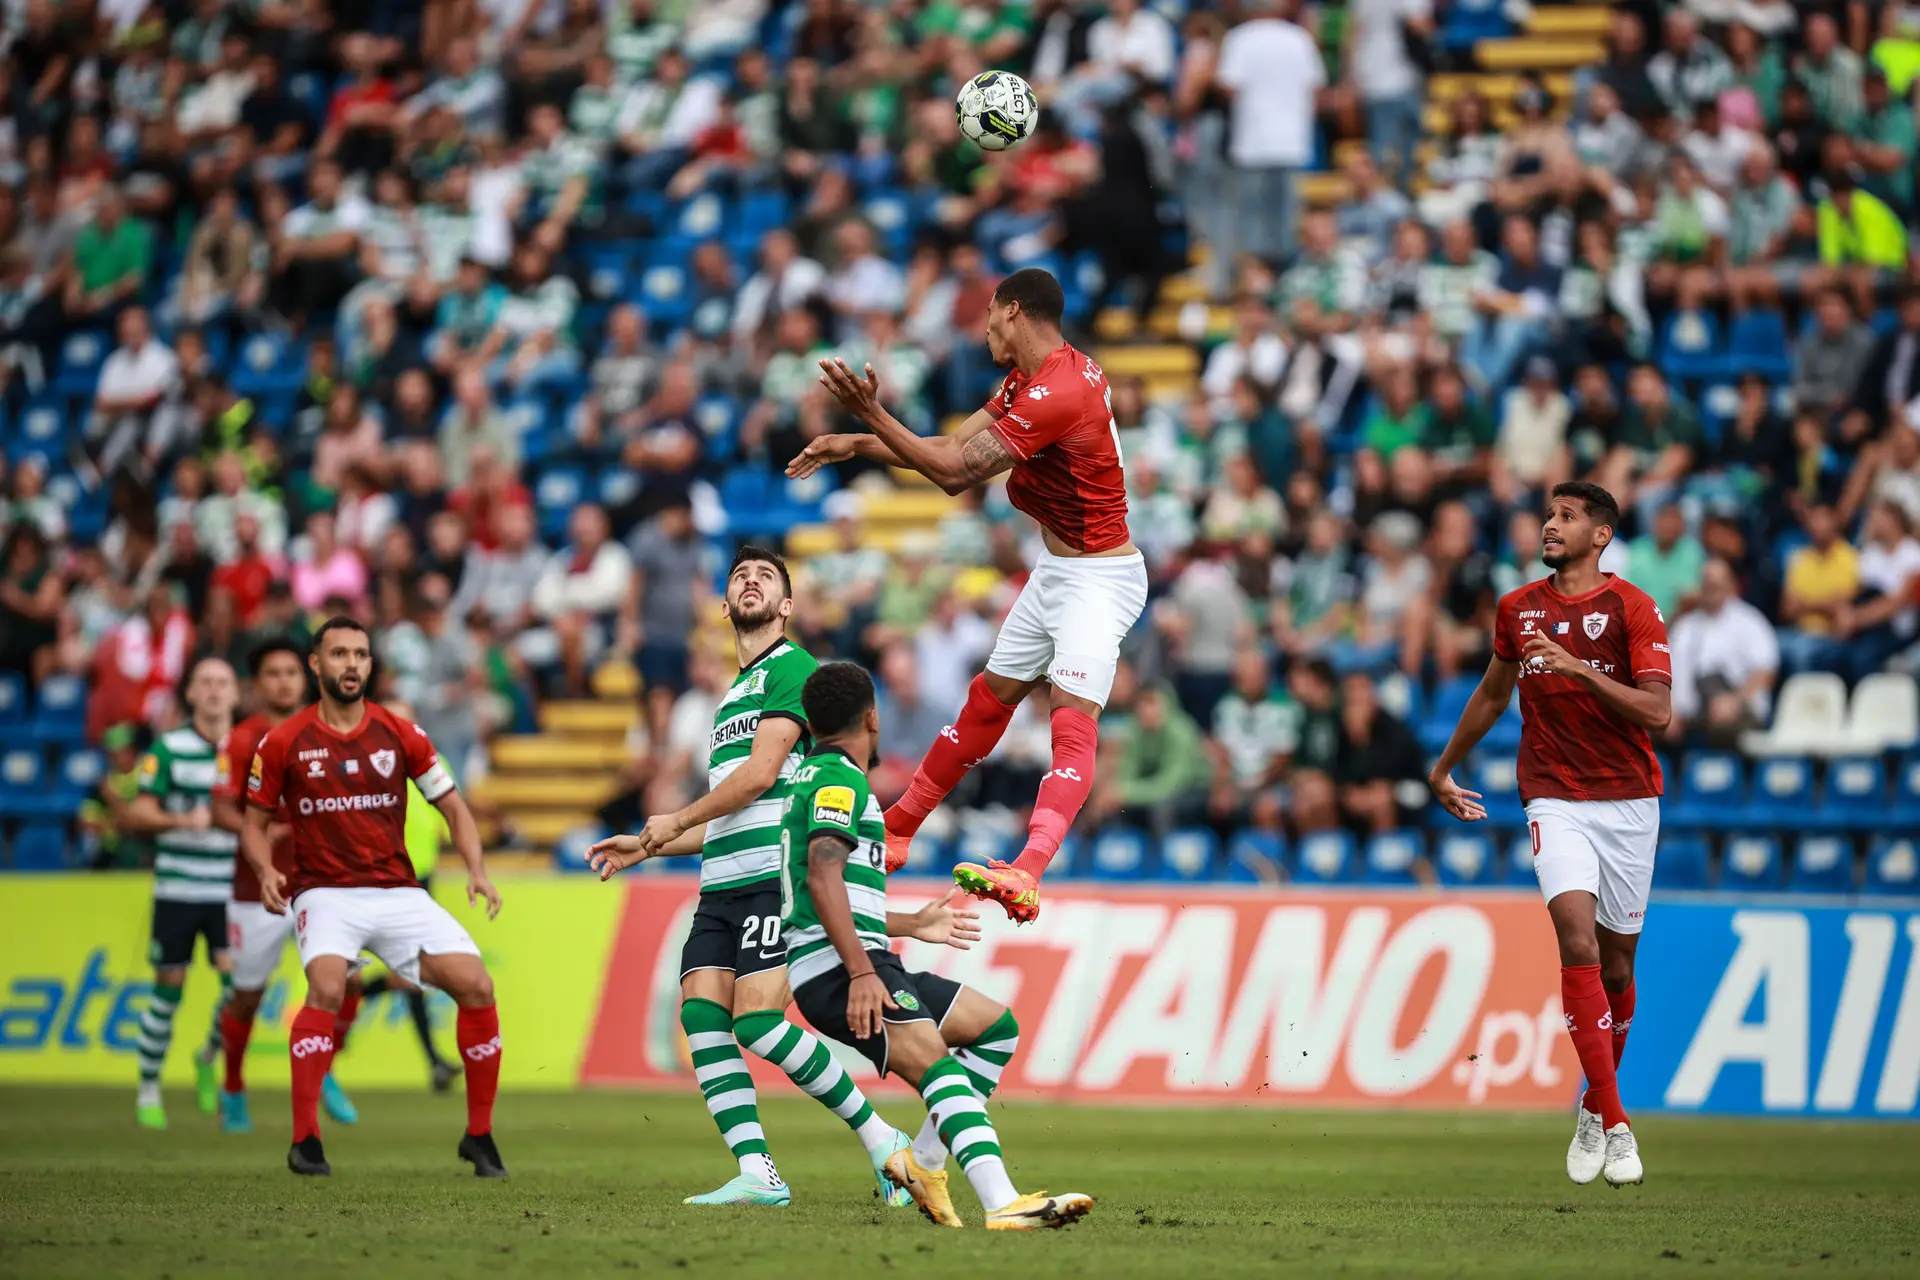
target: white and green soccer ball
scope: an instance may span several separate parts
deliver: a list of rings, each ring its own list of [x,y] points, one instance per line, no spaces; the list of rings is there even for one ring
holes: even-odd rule
[[[1039,117],[1039,107],[1032,88],[1022,77],[1007,71],[989,70],[974,77],[961,87],[956,97],[956,114],[961,132],[981,149],[995,152],[1007,150],[1026,140],[1035,130]]]

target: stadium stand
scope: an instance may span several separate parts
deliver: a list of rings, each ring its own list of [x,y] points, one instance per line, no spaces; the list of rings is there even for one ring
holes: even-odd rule
[[[1106,879],[1488,884],[1528,879],[1511,712],[1473,763],[1492,821],[1472,832],[1423,811],[1421,776],[1398,777],[1394,824],[1343,807],[1365,764],[1313,660],[1380,677],[1383,707],[1436,754],[1473,689],[1496,596],[1539,576],[1539,497],[1559,478],[1598,479],[1629,513],[1605,564],[1653,594],[1669,622],[1676,673],[1662,885],[1902,893],[1915,882],[1912,845],[1886,832],[1920,822],[1920,286],[1912,257],[1920,16],[1908,6],[1656,5],[1136,0],[936,3],[326,3],[299,7],[167,2],[154,7],[11,6],[0,162],[0,866],[17,871],[139,864],[110,817],[146,736],[178,720],[185,667],[347,610],[380,627],[381,692],[409,698],[478,800],[491,842],[568,866],[588,835],[678,803],[702,783],[704,729],[731,659],[713,602],[718,568],[742,539],[781,545],[796,568],[799,639],[875,670],[891,725],[876,788],[894,793],[980,661],[1035,539],[996,489],[951,501],[915,476],[851,464],[791,483],[782,463],[838,419],[808,369],[827,350],[873,364],[903,421],[945,431],[991,390],[980,313],[1002,272],[1039,264],[1066,285],[1072,336],[1105,366],[1154,594],[1107,717],[1097,817],[1061,870]],[[1006,853],[1038,774],[1031,709],[915,849],[915,871]],[[1019,69],[1051,105],[1039,137],[998,157],[961,142],[948,107],[954,85],[986,65]],[[1162,686],[1202,754],[1173,763],[1128,713],[1138,690]],[[1226,92],[1295,23],[1321,55]]]

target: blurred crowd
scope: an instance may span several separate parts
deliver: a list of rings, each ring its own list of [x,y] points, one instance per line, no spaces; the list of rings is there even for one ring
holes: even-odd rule
[[[492,735],[535,728],[542,698],[587,696],[609,657],[638,670],[644,714],[611,823],[703,786],[704,732],[731,671],[712,588],[732,542],[826,525],[796,545],[801,639],[871,665],[884,691],[883,790],[896,787],[960,700],[1030,562],[1036,534],[994,488],[954,502],[935,528],[877,531],[867,512],[897,482],[857,463],[796,488],[779,471],[809,437],[843,427],[812,366],[828,350],[876,368],[890,407],[923,432],[978,407],[995,378],[980,342],[985,304],[1003,271],[1045,264],[1068,285],[1072,339],[1108,355],[1133,516],[1155,589],[1104,726],[1111,754],[1090,818],[1387,831],[1418,810],[1425,754],[1412,709],[1484,663],[1498,594],[1538,576],[1541,493],[1567,477],[1604,483],[1629,515],[1603,563],[1652,593],[1674,633],[1675,745],[1735,742],[1793,670],[1864,674],[1913,659],[1920,578],[1920,288],[1912,262],[1920,10],[1903,4],[1625,4],[1612,9],[1603,59],[1566,77],[1478,78],[1449,30],[1490,11],[1414,0],[1201,4],[1060,0],[425,0],[26,0],[6,9],[0,181],[0,673],[86,678],[88,739],[110,745],[177,720],[187,666],[344,611],[378,626],[382,674],[463,773],[484,772]],[[1026,74],[1048,107],[1031,142],[991,157],[958,137],[953,88],[989,65]],[[986,811],[1026,804],[1047,757],[1044,716],[1026,714],[960,800]],[[1130,346],[1190,349],[1195,376],[1129,372]]]

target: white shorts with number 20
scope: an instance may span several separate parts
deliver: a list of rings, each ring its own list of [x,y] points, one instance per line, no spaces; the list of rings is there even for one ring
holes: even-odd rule
[[[262,903],[228,900],[226,911],[233,984],[236,989],[249,992],[263,990],[279,965],[284,948],[293,936],[293,918],[291,914],[274,915]]]
[[[1137,553],[1127,556],[1067,558],[1042,550],[1032,573],[1001,627],[986,668],[995,674],[1022,681],[1046,679],[1063,692],[1105,706],[1115,676],[1121,642],[1140,617],[1147,599],[1147,576],[1143,556]]]
[[[1533,800],[1526,805],[1536,871],[1544,898],[1549,902],[1562,893],[1582,889],[1597,896],[1596,923],[1613,932],[1632,935],[1641,932],[1650,892],[1660,820],[1658,797],[1607,801]]]
[[[290,905],[302,967],[321,955],[339,956],[358,964],[362,950],[371,951],[398,975],[412,983],[420,984],[420,955],[482,954],[465,929],[425,891],[417,887],[323,887],[303,891]]]

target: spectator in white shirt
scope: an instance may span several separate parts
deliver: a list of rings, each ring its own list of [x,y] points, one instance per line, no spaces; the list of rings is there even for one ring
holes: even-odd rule
[[[1699,607],[1678,619],[1670,630],[1673,717],[1667,736],[1676,741],[1693,731],[1716,747],[1733,748],[1742,732],[1765,724],[1781,660],[1773,627],[1759,610],[1739,597],[1735,575],[1724,558],[1709,559],[1703,572]]]
[[[622,103],[615,125],[620,147],[628,157],[625,179],[630,189],[660,190],[689,158],[694,139],[718,118],[723,95],[720,84],[708,76],[693,77],[687,56],[675,48],[662,52],[650,78],[636,83]]]
[[[852,342],[859,334],[861,313],[873,311],[898,312],[904,303],[905,293],[904,279],[897,265],[876,252],[874,231],[867,224],[856,220],[843,223],[834,234],[841,264],[828,280],[826,289],[827,297],[840,319],[838,336],[841,342]]]
[[[95,393],[93,413],[86,432],[89,455],[102,474],[111,474],[123,465],[142,466],[157,460],[169,431],[170,400],[180,384],[179,362],[174,352],[154,336],[146,309],[135,305],[122,312],[117,327],[120,344],[103,363]]]
[[[1897,503],[1886,501],[1874,504],[1867,514],[1864,543],[1859,554],[1860,599],[1836,617],[1836,628],[1846,637],[1846,674],[1855,680],[1879,670],[1889,657],[1912,643],[1916,633],[1916,604],[1920,602],[1920,542],[1913,538],[1905,511]]]
[[[1201,378],[1201,387],[1216,418],[1224,419],[1233,412],[1235,386],[1244,375],[1267,389],[1277,388],[1286,366],[1288,352],[1286,344],[1273,329],[1273,316],[1257,296],[1246,295],[1236,309],[1236,329],[1232,338],[1215,347],[1208,357]]]
[[[760,269],[746,281],[736,299],[732,325],[734,338],[745,346],[770,339],[773,320],[781,313],[803,306],[826,288],[827,274],[821,264],[801,254],[794,233],[782,227],[767,231],[759,247]]]
[[[532,611],[545,625],[522,635],[519,652],[534,668],[560,666],[569,696],[585,696],[590,668],[606,648],[615,617],[632,584],[632,564],[626,548],[611,539],[608,517],[599,506],[585,503],[573,510],[569,524],[571,544],[553,555],[533,590]]]
[[[1122,100],[1139,86],[1166,86],[1175,70],[1175,44],[1173,26],[1157,11],[1142,8],[1138,0],[1108,0],[1106,15],[1094,22],[1087,32],[1088,60],[1071,70],[1058,86],[1052,105],[1080,132],[1091,132],[1097,124],[1099,108]]]
[[[308,176],[309,202],[290,210],[281,222],[273,242],[274,287],[284,313],[301,317],[336,307],[358,280],[361,237],[368,227],[372,210],[362,198],[343,191],[341,166],[329,159],[316,160]]]
[[[1214,248],[1211,285],[1215,298],[1228,294],[1241,253],[1250,253],[1282,262],[1292,256],[1298,212],[1294,176],[1312,162],[1317,95],[1326,80],[1320,48],[1305,30],[1282,15],[1288,0],[1254,0],[1245,7],[1252,16],[1229,31],[1222,44],[1216,87],[1231,100],[1228,155],[1234,216],[1221,224],[1233,234]]]
[[[444,106],[454,111],[471,133],[500,133],[506,124],[507,91],[504,79],[492,68],[481,64],[477,42],[471,36],[460,36],[449,42],[441,75],[423,91],[408,101],[405,112],[410,120],[436,107]]]
[[[1349,11],[1354,28],[1347,40],[1347,69],[1365,109],[1371,156],[1396,187],[1405,187],[1411,175],[1422,130],[1422,115],[1425,105],[1423,77],[1410,52],[1409,37],[1423,41],[1435,34],[1431,0],[1355,0]]]

